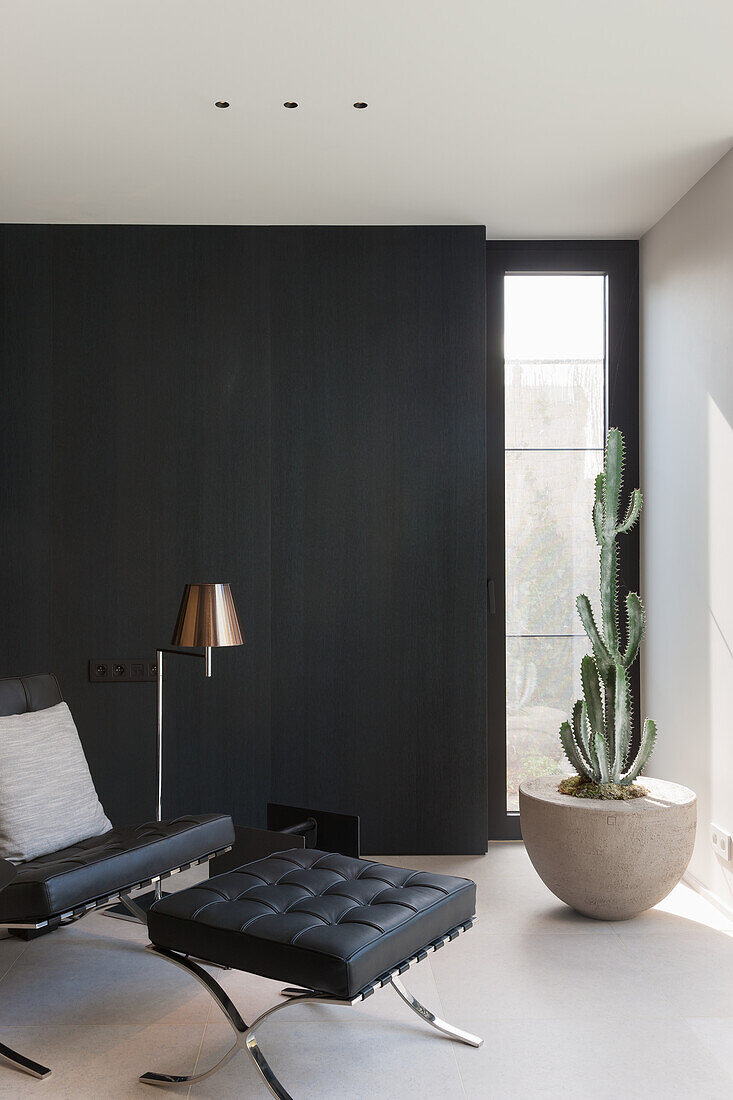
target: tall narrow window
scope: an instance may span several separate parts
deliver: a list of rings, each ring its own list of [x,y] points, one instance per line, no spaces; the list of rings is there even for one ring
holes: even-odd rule
[[[588,646],[575,607],[577,593],[587,592],[597,611],[598,557],[591,520],[594,480],[601,467],[607,419],[606,323],[607,279],[603,274],[506,274],[504,281],[506,681],[506,810],[518,810],[518,786],[523,779],[567,771],[557,732],[579,694],[579,663]]]

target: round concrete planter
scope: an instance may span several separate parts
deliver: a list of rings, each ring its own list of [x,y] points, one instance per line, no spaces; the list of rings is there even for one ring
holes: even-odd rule
[[[680,785],[644,777],[640,781],[650,791],[648,796],[628,801],[607,801],[576,798],[558,793],[558,776],[527,780],[520,785],[519,802],[522,836],[530,859],[545,884],[560,899],[584,915],[603,920],[625,920],[660,902],[678,884],[691,858],[695,836],[697,812],[695,793]]]

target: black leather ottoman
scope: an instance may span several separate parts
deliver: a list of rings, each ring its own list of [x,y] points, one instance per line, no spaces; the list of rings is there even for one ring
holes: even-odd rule
[[[355,1005],[383,986],[390,985],[423,1020],[453,1038],[477,1047],[483,1041],[438,1019],[408,992],[399,978],[407,969],[473,926],[477,887],[467,879],[402,868],[310,849],[292,849],[249,864],[157,901],[147,913],[152,951],[189,971],[209,990],[235,1031],[236,1043],[210,1070],[190,1077],[147,1073],[140,1080],[150,1084],[171,1085],[203,1080],[243,1048],[251,1055],[271,1093],[284,1100],[290,1097],[274,1075],[257,1044],[255,1029],[264,1018],[294,1003],[313,1002]],[[283,991],[286,999],[247,1026],[222,988],[194,958],[294,984]]]

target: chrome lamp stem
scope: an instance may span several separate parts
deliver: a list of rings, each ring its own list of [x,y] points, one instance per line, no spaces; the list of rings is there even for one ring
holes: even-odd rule
[[[205,663],[205,677],[212,677],[212,646],[205,646],[203,652],[189,649],[160,648],[156,650],[157,680],[157,750],[156,754],[157,788],[156,821],[159,824],[162,820],[163,747],[163,700],[164,654],[176,654],[195,657],[203,659]],[[162,896],[161,882],[157,881],[154,888],[156,901]]]

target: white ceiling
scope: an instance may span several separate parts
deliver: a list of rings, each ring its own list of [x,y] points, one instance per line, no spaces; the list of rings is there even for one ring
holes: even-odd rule
[[[733,145],[733,0],[406,0],[0,0],[0,221],[284,224],[485,223],[488,237],[636,237],[646,230]],[[216,99],[230,100],[230,110],[215,109]],[[284,100],[298,100],[298,110],[283,109]],[[369,102],[368,110],[353,110],[356,99]]]

